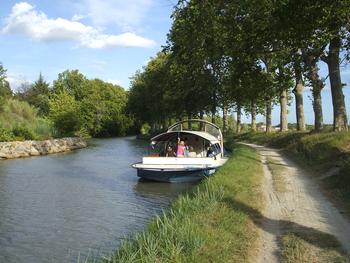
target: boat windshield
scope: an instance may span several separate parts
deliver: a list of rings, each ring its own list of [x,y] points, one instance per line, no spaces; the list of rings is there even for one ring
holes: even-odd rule
[[[210,134],[220,140],[221,140],[221,132],[219,128],[215,125],[207,121],[194,119],[195,120],[187,120],[176,123],[168,128],[168,132],[173,131],[199,131],[206,132]]]
[[[149,149],[149,153],[148,157],[177,157],[178,144],[178,140],[183,141],[185,147],[184,152],[182,157],[208,157],[208,153],[209,151],[215,155],[221,152],[217,149],[213,147],[217,145],[215,144],[212,145],[209,141],[202,137],[198,136],[194,134],[183,132],[179,133],[175,132],[169,136],[165,137],[160,140],[153,140],[150,145]]]

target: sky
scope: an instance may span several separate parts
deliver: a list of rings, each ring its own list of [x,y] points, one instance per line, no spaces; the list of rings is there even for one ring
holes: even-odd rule
[[[33,0],[23,1],[1,0],[0,11],[0,60],[6,69],[11,86],[14,90],[25,81],[32,82],[36,80],[41,72],[46,80],[50,82],[57,78],[57,74],[67,69],[78,69],[89,78],[99,78],[113,83],[117,83],[125,88],[129,88],[129,79],[137,69],[141,69],[151,57],[155,55],[166,42],[166,36],[171,25],[171,16],[174,0],[134,0],[130,1],[120,0]]]
[[[166,36],[171,26],[172,21],[170,17],[173,7],[177,0],[105,0],[31,0],[24,1],[0,0],[0,60],[7,70],[8,80],[15,91],[23,82],[34,82],[41,72],[47,82],[52,83],[58,74],[68,69],[77,69],[89,78],[98,78],[116,84],[128,89],[130,85],[130,78],[136,71],[141,69],[166,43]],[[324,119],[325,123],[332,123],[331,93],[329,86],[329,80],[326,80],[326,87],[322,93],[323,97]],[[342,69],[342,80],[345,85],[344,92],[350,120],[350,67],[345,65]],[[313,124],[313,115],[311,97],[311,91],[306,89],[304,96],[306,123]],[[295,106],[293,101],[289,108],[289,122],[295,122]],[[277,125],[279,121],[279,107],[275,106],[273,112],[273,124]],[[327,76],[327,66],[320,62],[320,71],[322,78]],[[263,122],[265,117],[258,115],[257,122]],[[249,122],[249,116],[243,116],[243,122]]]

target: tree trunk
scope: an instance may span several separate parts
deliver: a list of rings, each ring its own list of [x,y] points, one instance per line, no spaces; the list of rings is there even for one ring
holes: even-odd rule
[[[251,102],[251,130],[254,132],[256,132],[257,128],[256,125],[256,121],[257,107],[256,102],[257,101],[253,100]]]
[[[223,106],[223,133],[226,134],[227,134],[228,130],[228,108],[227,106]]]
[[[271,98],[267,98],[266,101],[266,132],[269,133],[272,131],[272,105]]]
[[[297,129],[299,131],[304,131],[306,130],[304,113],[303,96],[304,84],[300,68],[300,63],[298,62],[294,62],[298,65],[295,65],[295,69],[296,85],[293,91],[294,95],[295,95],[296,105],[296,109]]]
[[[287,106],[288,100],[287,96],[287,92],[288,91],[284,90],[281,92],[280,99],[280,109],[281,107],[280,114],[280,131],[283,132],[287,131],[288,129],[288,125],[287,114],[288,116]]]
[[[200,111],[200,119],[203,120],[204,120],[204,112],[202,111]],[[200,124],[200,131],[204,131],[204,125],[201,121]]]
[[[192,122],[188,122],[188,126],[189,130],[192,130]],[[192,113],[188,113],[188,119],[192,119],[193,117]]]
[[[342,88],[344,87],[341,82],[340,69],[339,70],[340,64],[339,56],[341,44],[341,40],[339,35],[330,41],[329,49],[329,53],[327,61],[328,66],[331,89],[333,108],[333,112],[334,116],[333,121],[333,131],[339,131],[348,130],[347,116],[345,102]]]
[[[211,109],[212,113],[212,123],[215,124],[216,106],[216,94],[214,90],[213,95],[213,100],[212,111]]]
[[[241,106],[239,103],[237,106],[237,119],[236,132],[239,133],[241,132]]]
[[[315,117],[314,122],[314,126],[315,131],[319,132],[320,131],[323,129],[323,117],[322,104],[321,89],[314,89],[312,90],[313,98],[313,108]],[[323,83],[322,84],[323,86]]]
[[[166,123],[166,118],[163,118],[162,121],[162,130],[165,130],[167,128]]]
[[[323,82],[320,78],[318,74],[318,72],[317,61],[315,57],[310,56],[305,59],[306,64],[308,68],[308,78],[310,79],[312,86],[313,101],[314,119],[314,130],[318,132],[322,130],[323,128],[323,122],[322,101],[321,92],[324,87],[324,83]]]

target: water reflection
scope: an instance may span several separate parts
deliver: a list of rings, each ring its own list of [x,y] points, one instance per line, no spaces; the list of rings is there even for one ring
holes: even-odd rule
[[[135,170],[129,166],[133,163],[139,161],[141,157],[147,150],[147,142],[137,140],[133,138],[93,140],[93,146],[86,149],[68,153],[14,160],[0,161],[0,262],[76,262],[79,255],[83,260],[90,252],[90,258],[103,254],[110,254],[123,238],[143,228],[144,224],[168,205],[171,200],[179,194],[191,188],[193,184],[169,184],[141,181],[137,178]]]
[[[134,188],[135,192],[139,194],[140,196],[152,198],[172,198],[177,196],[180,194],[190,190],[197,183],[172,183],[174,184],[148,181],[143,179],[139,179],[139,181],[135,186]]]

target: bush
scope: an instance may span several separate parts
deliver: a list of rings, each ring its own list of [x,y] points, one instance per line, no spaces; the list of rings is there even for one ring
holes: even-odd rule
[[[53,127],[53,123],[48,119],[44,118],[38,118],[38,119],[34,126],[33,125],[33,130],[37,137],[41,140],[49,139],[53,137],[57,137],[58,135],[58,134],[57,130]]]
[[[11,131],[10,131],[6,129],[1,126],[0,127],[0,141],[10,141],[14,140],[14,136]]]
[[[28,139],[29,140],[35,138],[41,139],[45,139],[53,137],[54,133],[53,124],[49,120],[37,117],[37,109],[30,105],[26,102],[13,99],[6,99],[4,103],[1,108],[0,119],[0,125],[8,131],[14,132],[19,135],[11,135],[12,137],[16,136],[18,140]],[[4,140],[11,139],[7,136]]]
[[[27,127],[22,125],[23,126],[18,125],[20,126],[15,126],[12,130],[13,135],[17,137],[22,140],[35,140],[36,138],[34,132]]]
[[[53,122],[55,127],[61,136],[73,136],[77,132],[81,130],[83,122],[81,115],[81,108],[79,103],[67,91],[63,91],[56,94],[50,99],[49,104],[50,108],[50,112],[49,119]]]
[[[151,127],[148,123],[144,123],[146,124],[143,124],[140,130],[140,133],[143,135],[148,135],[150,133]]]

